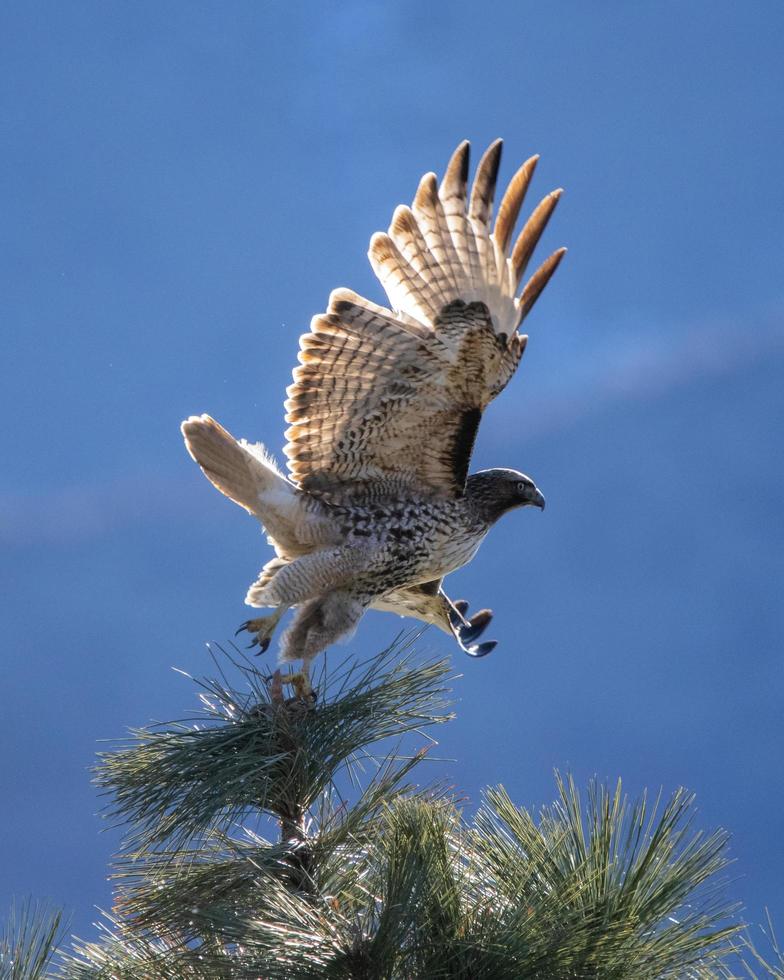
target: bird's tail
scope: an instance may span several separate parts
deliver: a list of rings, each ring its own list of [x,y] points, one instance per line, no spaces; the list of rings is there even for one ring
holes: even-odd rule
[[[237,440],[216,421],[207,415],[190,417],[182,423],[181,428],[188,451],[210,481],[217,489],[264,522],[266,510],[263,506],[262,495],[269,495],[269,491],[279,491],[286,495],[295,496],[295,489],[277,468],[261,444],[252,445],[243,440]]]
[[[377,233],[372,237],[368,257],[394,308],[425,325],[433,326],[446,306],[456,300],[485,302],[497,333],[512,337],[556,269],[566,249],[558,249],[545,260],[528,280],[520,296],[518,291],[535,248],[561,195],[560,188],[547,195],[536,207],[512,245],[514,230],[538,157],[529,158],[515,173],[500,203],[492,226],[493,201],[501,154],[501,140],[494,141],[481,159],[471,188],[468,183],[469,145],[464,141],[453,154],[440,187],[433,172],[422,177],[412,207],[398,206],[387,233]]]

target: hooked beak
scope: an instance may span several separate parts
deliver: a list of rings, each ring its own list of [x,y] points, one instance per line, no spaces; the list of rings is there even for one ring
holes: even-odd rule
[[[542,493],[536,487],[533,492],[529,501],[530,504],[539,508],[543,511],[545,508],[545,499]]]

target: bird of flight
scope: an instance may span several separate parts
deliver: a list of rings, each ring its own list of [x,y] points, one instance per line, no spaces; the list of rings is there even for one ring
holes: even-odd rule
[[[538,158],[529,158],[514,175],[490,224],[502,145],[499,139],[484,153],[468,190],[469,144],[464,141],[453,154],[440,187],[433,173],[423,176],[411,207],[398,206],[387,233],[373,235],[368,256],[391,304],[385,309],[345,288],[331,293],[327,313],[316,316],[300,341],[299,361],[286,402],[288,476],[284,474],[262,445],[236,439],[208,415],[190,417],[181,425],[187,449],[214,486],[260,521],[276,553],[247,591],[246,604],[274,611],[242,624],[263,653],[281,616],[292,606],[297,611],[281,642],[280,662],[302,661],[301,670],[283,676],[303,698],[311,695],[309,667],[316,654],[353,631],[367,608],[390,611],[440,626],[471,656],[485,656],[496,643],[476,643],[492,615],[486,609],[467,620],[467,603],[450,601],[441,586],[444,576],[469,562],[493,524],[510,509],[526,506],[544,507],[544,498],[530,477],[509,468],[467,473],[482,412],[510,381],[526,348],[527,337],[518,330],[558,265],[566,249],[553,252],[519,289],[533,252],[562,192],[550,192],[536,207],[511,247],[515,225]]]

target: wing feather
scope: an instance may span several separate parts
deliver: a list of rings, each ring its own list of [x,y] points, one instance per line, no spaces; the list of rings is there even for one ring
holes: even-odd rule
[[[495,244],[503,254],[507,253],[522,204],[539,158],[537,154],[530,158],[520,167],[511,180],[499,206],[494,229]]]
[[[368,256],[393,308],[387,309],[343,288],[332,293],[327,313],[313,318],[310,332],[301,337],[299,359],[285,405],[289,425],[285,450],[292,478],[305,489],[343,499],[399,497],[403,490],[450,495],[462,494],[482,411],[510,380],[525,350],[527,337],[517,330],[562,258],[564,249],[554,252],[529,279],[519,299],[516,290],[561,193],[553,192],[535,209],[509,255],[513,231],[538,158],[533,156],[517,171],[503,197],[491,232],[492,211],[501,153],[500,139],[484,152],[468,195],[469,144],[462,143],[452,156],[439,189],[433,173],[422,178],[411,207],[397,207],[387,232],[373,235]]]
[[[457,290],[449,266],[441,265],[429,248],[425,237],[412,210],[405,206],[398,206],[395,210],[388,234],[409,264],[422,279],[430,285],[435,307],[435,316],[453,298]]]
[[[560,248],[546,259],[527,282],[519,301],[521,320],[526,316],[551,278],[566,252],[566,248]]]
[[[449,163],[439,191],[453,245],[463,270],[463,286],[461,298],[466,301],[486,301],[483,276],[475,237],[466,212],[466,203],[469,157],[469,141],[463,141],[455,151]]]
[[[444,271],[449,280],[454,295],[459,295],[463,282],[463,271],[454,247],[441,200],[439,196],[436,174],[427,173],[420,182],[412,206],[412,211],[434,260]]]
[[[513,272],[513,289],[517,290],[535,248],[548,223],[562,193],[562,189],[557,189],[545,197],[537,206],[524,226],[515,244],[512,254],[511,260]]]
[[[414,265],[407,260],[393,239],[386,234],[378,232],[372,236],[369,251],[370,262],[377,277],[383,286],[391,302],[396,309],[406,313],[418,320],[428,322],[436,317],[443,304],[440,300],[437,285],[418,273]]]
[[[494,246],[490,238],[490,222],[502,148],[502,140],[495,140],[488,148],[479,163],[471,192],[468,213],[476,245],[481,278],[484,285],[483,299],[491,310],[496,308],[500,300],[501,292],[497,277],[497,270]]]

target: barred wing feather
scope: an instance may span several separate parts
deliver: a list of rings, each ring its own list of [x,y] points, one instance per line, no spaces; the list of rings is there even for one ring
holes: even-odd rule
[[[500,204],[492,233],[489,227],[502,145],[500,140],[491,145],[480,162],[468,197],[468,144],[463,142],[453,155],[439,189],[433,173],[422,178],[411,208],[397,207],[387,234],[378,233],[371,238],[369,258],[393,309],[383,308],[344,288],[332,293],[327,313],[313,318],[310,333],[301,336],[299,360],[286,404],[288,422],[286,454],[292,478],[304,489],[339,499],[400,497],[404,492],[462,495],[482,409],[504,388],[519,364],[528,338],[517,330],[556,268],[565,250],[559,248],[536,270],[519,296],[519,286],[535,247],[559,198],[560,190],[548,195],[532,213],[510,253],[513,229],[538,158],[531,158],[515,174]]]

